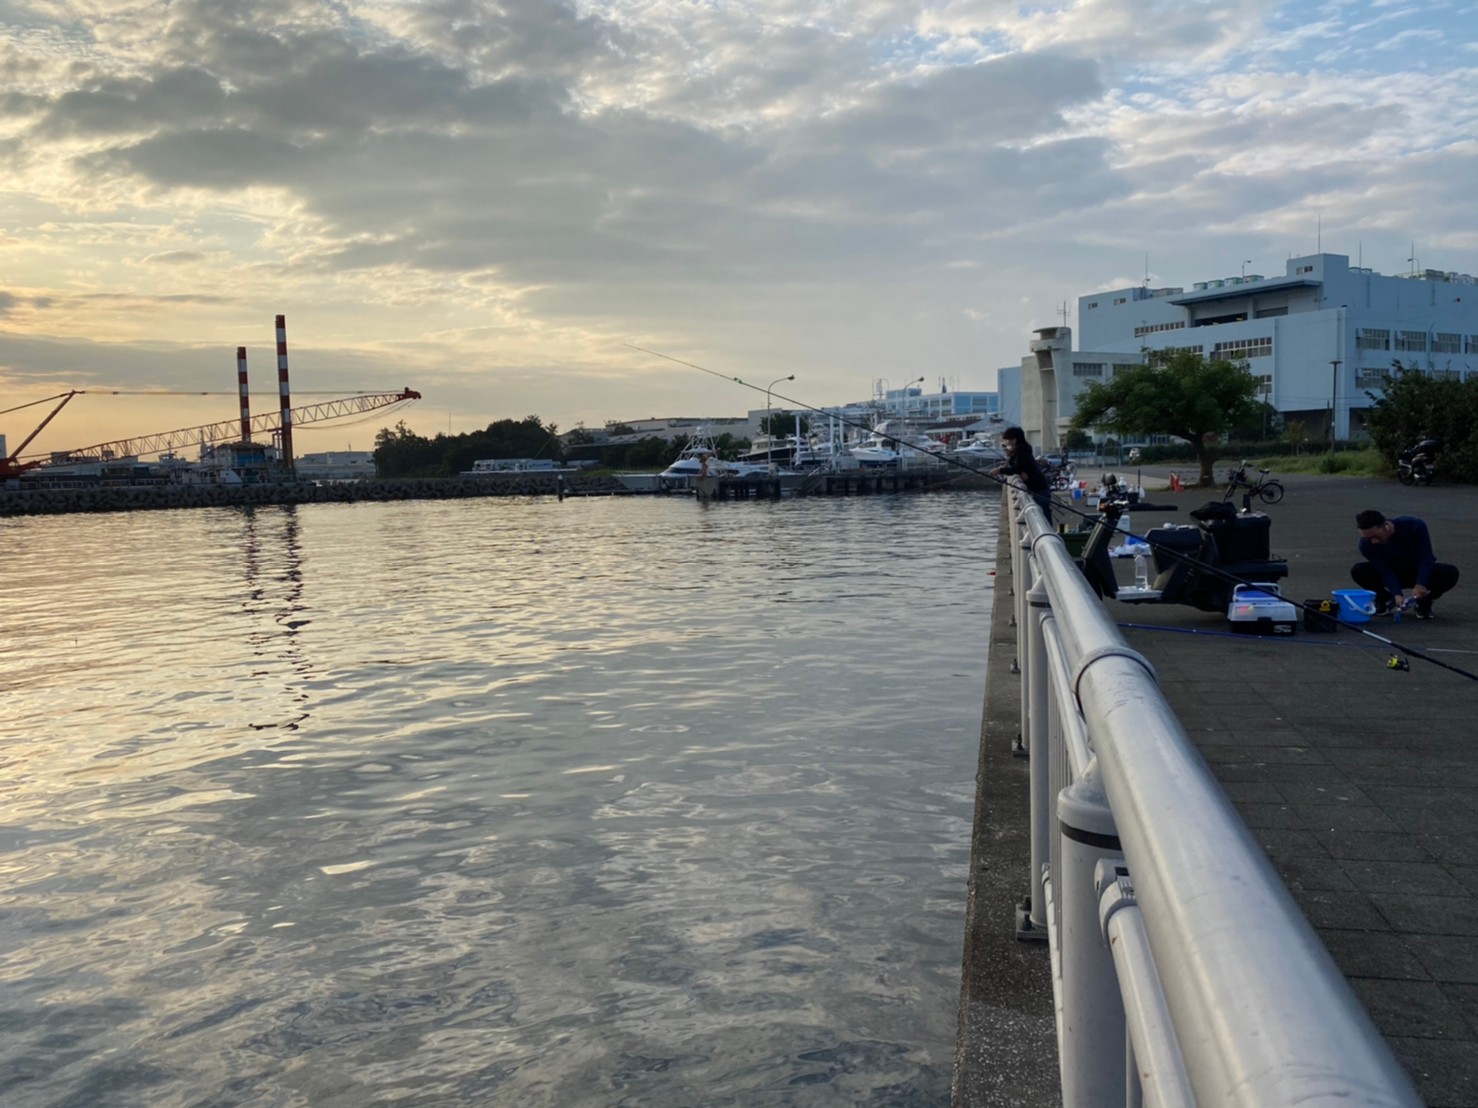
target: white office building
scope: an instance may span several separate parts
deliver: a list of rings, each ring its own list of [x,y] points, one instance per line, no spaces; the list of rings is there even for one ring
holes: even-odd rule
[[[1428,270],[1393,277],[1350,265],[1346,255],[1318,254],[1289,260],[1283,277],[1248,275],[1197,282],[1188,293],[1184,288],[1128,287],[1078,298],[1079,349],[1073,350],[1071,327],[1040,328],[1022,365],[1019,386],[1023,429],[1046,449],[1059,448],[1075,410],[1075,398],[1088,381],[1103,380],[1142,359],[1144,349],[1191,349],[1211,359],[1244,360],[1262,385],[1262,397],[1279,413],[1327,435],[1331,417],[1339,438],[1361,434],[1363,412],[1369,408],[1394,360],[1439,375],[1460,376],[1478,371],[1478,284],[1471,275]]]

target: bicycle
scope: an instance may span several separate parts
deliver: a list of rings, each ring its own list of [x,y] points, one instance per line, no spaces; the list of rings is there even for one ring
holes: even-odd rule
[[[1239,487],[1247,489],[1244,495],[1244,507],[1249,503],[1252,496],[1257,496],[1266,504],[1276,504],[1282,499],[1285,491],[1281,483],[1269,477],[1270,470],[1266,468],[1259,469],[1256,480],[1249,480],[1246,475],[1248,462],[1244,460],[1239,467],[1228,470],[1227,476],[1228,484],[1223,496],[1223,502],[1230,501]]]
[[[1076,482],[1076,466],[1071,460],[1065,460],[1061,465],[1052,466],[1050,462],[1042,467],[1051,487],[1055,491],[1065,490],[1073,486]]]

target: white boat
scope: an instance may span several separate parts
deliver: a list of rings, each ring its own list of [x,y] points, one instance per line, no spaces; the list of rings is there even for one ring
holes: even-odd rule
[[[799,469],[817,465],[818,459],[812,441],[793,434],[772,437],[762,433],[754,438],[749,449],[739,460],[739,464],[764,466],[775,465],[785,468]]]
[[[999,446],[996,436],[981,433],[970,437],[955,447],[952,453],[963,460],[986,462],[1004,462],[1006,458],[1005,451]]]
[[[770,472],[769,465],[727,461],[719,458],[712,433],[707,427],[699,427],[677,457],[659,476],[667,485],[682,488],[689,487],[695,477],[736,477],[762,475]]]
[[[925,434],[900,430],[896,432],[890,429],[889,420],[878,425],[868,437],[850,445],[849,451],[863,467],[884,467],[932,460],[946,451],[946,445]]]

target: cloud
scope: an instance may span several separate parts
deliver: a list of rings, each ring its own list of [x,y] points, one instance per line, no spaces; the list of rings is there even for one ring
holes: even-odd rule
[[[1437,267],[1477,271],[1466,183],[1474,178],[1472,54],[1453,5],[1170,0],[947,0],[922,7],[883,0],[695,5],[664,0],[612,0],[597,6],[535,0],[311,3],[185,0],[166,9],[127,0],[55,1],[17,11],[0,32],[0,242],[7,260],[6,322],[42,342],[85,343],[84,355],[135,373],[133,350],[162,328],[231,350],[280,309],[301,320],[328,365],[387,366],[434,381],[468,411],[518,392],[518,413],[599,423],[595,402],[660,409],[693,391],[625,347],[631,337],[734,367],[804,374],[818,400],[855,398],[875,375],[980,377],[1016,360],[1031,330],[1077,293],[1152,263],[1182,285],[1250,256],[1265,270],[1324,230],[1325,247],[1407,257],[1414,238]],[[742,400],[697,390],[727,410]]]

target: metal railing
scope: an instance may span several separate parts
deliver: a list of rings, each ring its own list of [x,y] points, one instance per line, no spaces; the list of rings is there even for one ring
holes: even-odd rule
[[[1008,490],[1018,662],[1023,677],[1022,734],[1030,760],[1031,878],[1029,913],[1017,930],[1050,942],[1064,1108],[1106,1105],[1210,1106],[1420,1105],[1416,1090],[1166,702],[1150,663],[1128,645],[1039,507],[1018,488]]]

